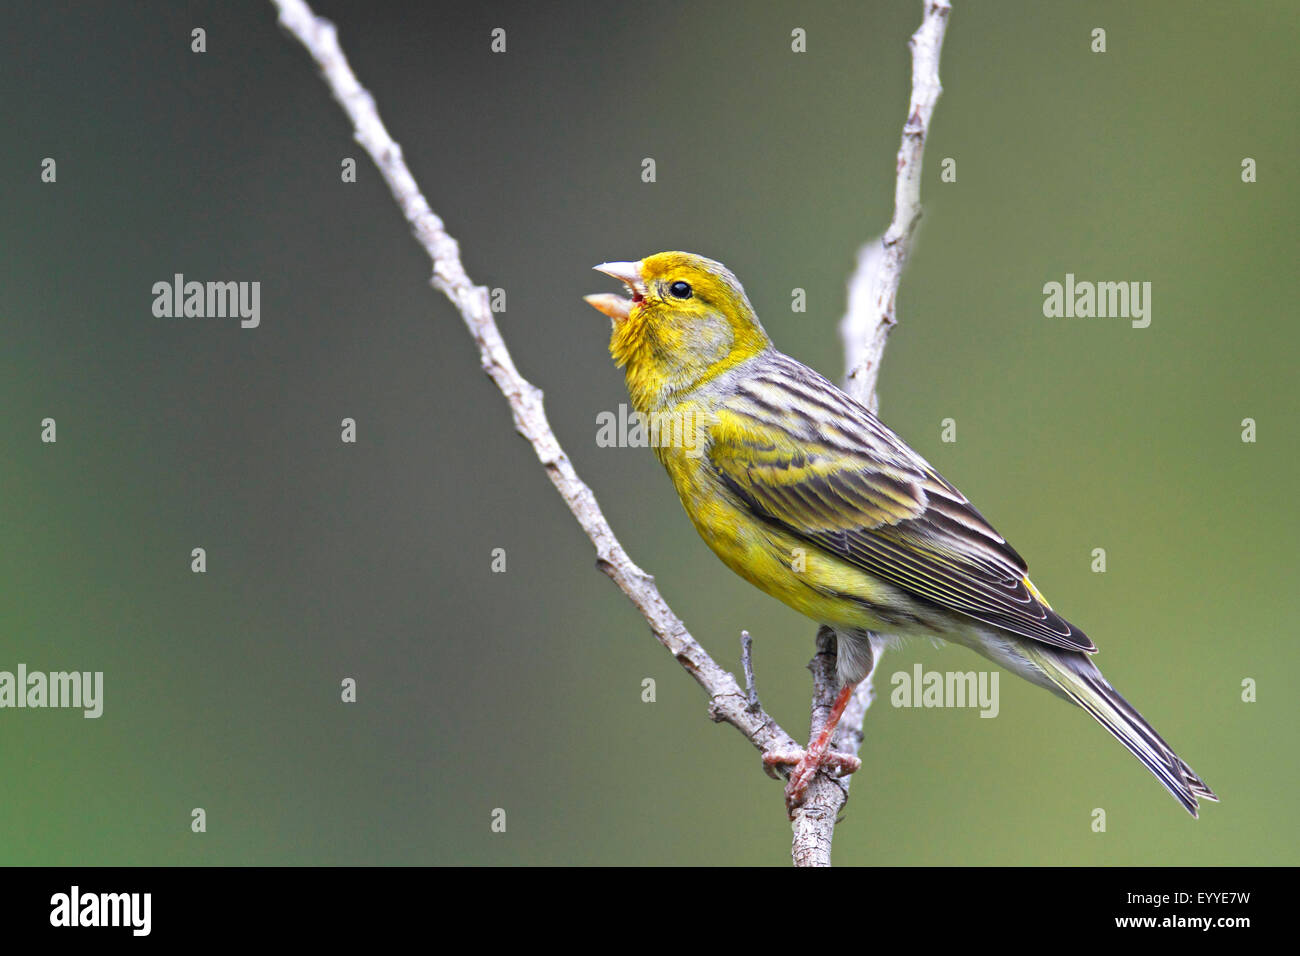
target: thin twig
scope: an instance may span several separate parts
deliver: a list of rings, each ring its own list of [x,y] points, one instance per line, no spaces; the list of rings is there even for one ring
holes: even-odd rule
[[[652,577],[632,562],[610,528],[590,488],[578,476],[551,429],[543,409],[542,392],[519,375],[494,320],[486,287],[473,284],[462,267],[457,241],[447,234],[443,222],[430,208],[403,159],[400,146],[392,140],[381,121],[372,96],[360,86],[338,44],[334,25],[314,15],[304,0],[273,0],[279,10],[279,22],[310,52],[334,96],[352,121],[356,139],[371,157],[433,265],[432,284],[454,304],[478,347],[482,366],[508,401],[517,431],[529,441],[553,484],[597,550],[597,566],[610,577],[642,614],[655,637],[708,693],[710,719],[734,725],[762,753],[795,749],[799,745],[762,710],[748,710],[749,697],[736,680],[704,651],[659,593]]]
[[[878,409],[877,385],[879,369],[890,329],[896,324],[895,309],[898,289],[911,248],[911,238],[921,214],[920,183],[923,150],[935,104],[942,90],[939,75],[940,54],[951,6],[949,0],[924,0],[922,24],[908,41],[912,56],[912,92],[898,156],[894,217],[884,236],[865,244],[859,254],[857,268],[849,284],[848,310],[840,325],[846,352],[846,390],[874,412]],[[830,866],[830,831],[847,800],[852,777],[838,778],[822,771],[810,785],[803,815],[795,814],[792,854],[796,865]],[[818,651],[809,665],[814,677],[811,730],[813,736],[820,732],[838,689],[834,676],[833,636],[823,628],[817,635]],[[873,671],[859,684],[837,728],[831,747],[837,751],[857,756],[864,738],[863,724],[873,698]]]
[[[896,299],[903,272],[911,250],[913,232],[921,216],[920,189],[923,150],[935,105],[942,91],[939,74],[940,53],[951,8],[950,0],[924,0],[924,21],[908,42],[912,55],[912,92],[896,165],[897,174],[894,217],[884,236],[867,244],[861,249],[857,268],[849,284],[849,309],[841,326],[848,360],[847,391],[875,411],[877,407],[876,382],[888,334],[896,322]]]
[[[758,712],[761,708],[758,698],[752,660],[752,651],[753,643],[752,638],[747,630],[742,630],[741,636],[742,648],[742,667],[746,683],[747,695],[747,707],[752,712]]]
[[[315,15],[304,0],[272,0],[279,11],[279,21],[311,54],[333,95],[353,123],[355,138],[371,157],[432,264],[431,284],[448,298],[460,314],[478,348],[482,366],[508,401],[516,430],[530,443],[548,476],[595,547],[598,567],[609,576],[643,615],[655,637],[709,694],[709,718],[735,726],[761,753],[795,750],[799,745],[760,708],[750,710],[751,696],[705,652],[660,595],[652,577],[632,562],[609,527],[590,488],[581,481],[551,429],[543,409],[541,392],[518,373],[493,318],[486,287],[473,284],[462,266],[458,244],[428,204],[403,159],[401,149],[382,124],[373,98],[358,82],[338,44],[334,25]],[[847,795],[847,783],[820,773],[810,786],[807,803],[795,813],[795,863],[802,865],[828,864],[835,818]],[[948,0],[927,0],[926,23],[939,11],[946,17]],[[913,57],[918,57],[918,40],[926,30],[925,23],[913,39]],[[934,45],[934,83],[937,91],[938,44]],[[919,141],[915,166],[919,176]],[[874,359],[878,365],[883,339]],[[860,743],[861,717],[856,725]]]

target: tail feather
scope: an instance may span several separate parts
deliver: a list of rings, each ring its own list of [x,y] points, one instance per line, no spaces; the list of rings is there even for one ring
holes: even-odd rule
[[[1067,697],[1085,710],[1133,753],[1160,781],[1194,818],[1198,816],[1198,798],[1218,801],[1217,797],[1186,762],[1182,760],[1151,726],[1105,679],[1099,670],[1085,654],[1035,648],[1028,649],[1031,659]]]

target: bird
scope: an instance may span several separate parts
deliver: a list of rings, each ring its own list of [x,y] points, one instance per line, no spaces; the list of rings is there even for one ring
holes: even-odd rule
[[[584,299],[611,320],[610,356],[624,372],[633,409],[651,423],[651,443],[698,534],[724,564],[755,587],[835,632],[837,695],[826,725],[802,752],[766,754],[767,764],[790,764],[785,795],[792,813],[818,770],[852,772],[857,759],[830,750],[832,736],[856,685],[869,675],[880,654],[904,639],[918,636],[967,646],[996,664],[1082,708],[1136,756],[1194,818],[1201,799],[1219,799],[1103,676],[1092,659],[1098,648],[1086,634],[1054,610],[1028,577],[1026,562],[959,490],[863,405],[817,372],[775,348],[736,276],[719,262],[695,254],[669,250],[634,261],[605,262],[593,268],[623,283],[628,296],[602,292]]]

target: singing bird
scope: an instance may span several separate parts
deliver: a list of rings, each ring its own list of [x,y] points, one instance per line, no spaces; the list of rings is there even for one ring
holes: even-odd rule
[[[799,755],[771,755],[772,761],[794,763],[787,786],[787,801],[796,806],[820,766],[852,770],[857,761],[829,751],[831,737],[856,684],[868,675],[877,656],[898,637],[923,636],[958,643],[1084,709],[1131,751],[1194,817],[1200,798],[1218,798],[1104,677],[1090,657],[1098,649],[1085,634],[1054,611],[1028,578],[1026,562],[962,494],[864,406],[815,371],[775,349],[736,277],[718,261],[671,250],[633,262],[607,262],[594,268],[624,283],[631,298],[609,293],[587,296],[585,301],[612,319],[611,355],[624,372],[633,408],[661,428],[653,445],[696,529],[722,562],[756,587],[835,632],[839,692],[825,730]]]

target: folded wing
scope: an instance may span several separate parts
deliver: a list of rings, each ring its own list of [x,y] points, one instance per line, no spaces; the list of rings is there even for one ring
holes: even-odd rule
[[[719,477],[761,518],[928,602],[1020,636],[1074,651],[1096,651],[1092,641],[1045,605],[1027,581],[1025,563],[967,499],[861,405],[808,368],[782,355],[773,355],[742,382],[722,406],[710,434],[710,460]]]

